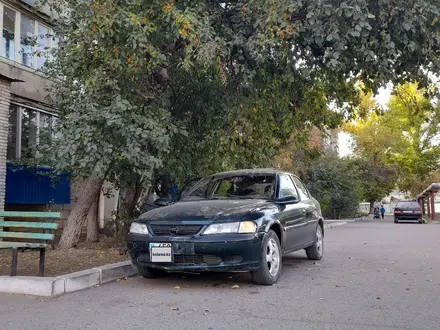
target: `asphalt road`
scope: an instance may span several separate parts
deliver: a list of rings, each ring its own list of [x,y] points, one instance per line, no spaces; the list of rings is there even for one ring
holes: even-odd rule
[[[342,330],[365,329],[440,329],[440,225],[395,224],[388,219],[377,221],[362,221],[327,230],[325,237],[325,258],[316,264],[306,259],[303,252],[284,257],[283,274],[278,284],[271,287],[253,286],[247,274],[229,274],[186,276],[177,275],[158,280],[148,280],[138,277],[67,295],[57,298],[40,298],[0,294],[0,329],[206,329],[329,329]]]

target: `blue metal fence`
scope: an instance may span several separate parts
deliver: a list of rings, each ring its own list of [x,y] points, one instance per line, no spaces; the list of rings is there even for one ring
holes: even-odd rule
[[[30,168],[19,165],[8,163],[6,175],[6,189],[5,204],[32,204],[36,205],[47,204],[70,204],[70,181],[67,174],[58,175],[55,180],[49,175],[50,169],[41,167],[35,168]]]

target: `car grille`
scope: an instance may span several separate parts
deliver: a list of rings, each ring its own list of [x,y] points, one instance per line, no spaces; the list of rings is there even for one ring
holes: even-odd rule
[[[155,236],[188,236],[195,235],[199,233],[203,227],[203,225],[150,225],[151,230],[151,234]]]
[[[193,255],[174,255],[174,264],[182,264],[205,265],[216,265],[221,263],[222,262],[222,258],[217,256],[211,255],[204,255],[197,254]],[[143,254],[139,256],[138,257],[138,261],[141,262],[150,262],[150,258],[149,254]]]

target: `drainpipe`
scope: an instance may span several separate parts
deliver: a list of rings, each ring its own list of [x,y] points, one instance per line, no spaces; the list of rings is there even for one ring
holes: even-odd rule
[[[431,220],[434,221],[435,221],[435,194],[432,190],[431,192]]]

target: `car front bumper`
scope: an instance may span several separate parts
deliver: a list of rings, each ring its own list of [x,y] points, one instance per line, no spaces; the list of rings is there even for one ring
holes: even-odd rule
[[[261,246],[264,233],[250,234],[231,234],[198,236],[190,237],[156,236],[133,234],[127,234],[127,245],[133,264],[139,267],[146,267],[164,270],[170,272],[200,272],[211,271],[215,272],[244,271],[252,271],[258,269],[261,255]],[[173,252],[173,262],[169,263],[152,263],[150,260],[150,254],[149,243],[171,243]]]

